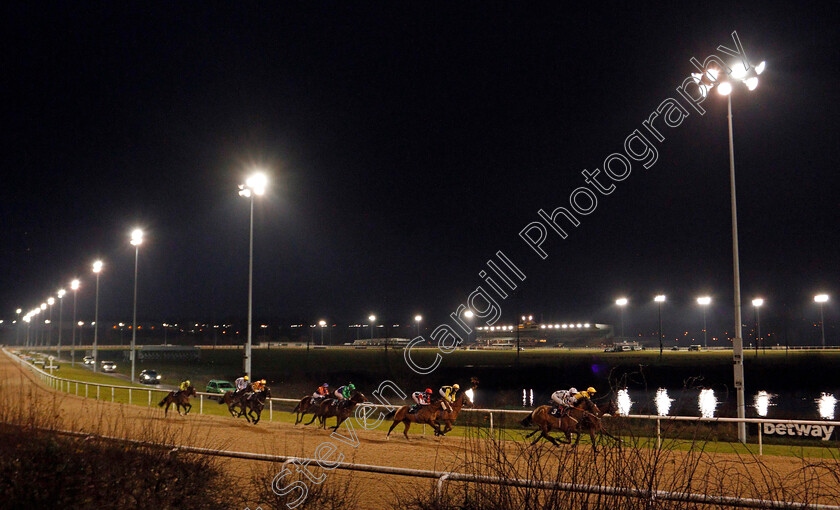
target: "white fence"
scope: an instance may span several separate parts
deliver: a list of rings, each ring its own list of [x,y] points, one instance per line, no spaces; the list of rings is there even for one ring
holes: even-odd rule
[[[115,398],[114,389],[128,390],[128,404],[141,403],[132,399],[134,393],[147,394],[147,405],[152,406],[152,392],[167,394],[170,390],[157,388],[113,385],[66,379],[52,375],[9,352],[4,348],[3,350],[9,357],[33,371],[44,383],[58,390],[79,396],[81,387],[86,398],[92,397],[90,388],[95,389],[95,399],[101,399],[101,388],[110,389],[110,399],[113,403]],[[789,420],[758,418],[740,418],[718,417],[710,418],[686,416],[630,415],[623,415],[624,419],[655,421],[656,431],[657,449],[662,447],[662,422],[750,423],[758,425],[758,453],[763,456],[763,423],[778,424],[830,426],[840,426],[840,421],[817,420]],[[530,414],[532,410],[514,410],[474,408],[461,410],[465,413],[487,413],[491,436],[494,429],[494,416],[506,415],[523,416]],[[272,398],[268,400],[269,421],[273,421],[273,411],[274,403],[296,404],[301,399],[279,398]],[[196,392],[199,399],[199,414],[203,414],[205,397],[220,397],[218,393]],[[385,405],[375,404],[366,404],[371,407],[386,410],[393,409]]]

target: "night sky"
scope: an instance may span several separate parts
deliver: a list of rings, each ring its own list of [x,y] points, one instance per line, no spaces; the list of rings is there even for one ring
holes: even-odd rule
[[[740,2],[650,8],[638,3],[570,9],[557,4],[507,5],[500,3],[308,3],[306,7],[249,2],[25,3],[3,4],[3,165],[0,317],[12,319],[16,308],[32,309],[75,276],[83,277],[79,313],[93,315],[93,280],[89,264],[102,257],[101,316],[113,320],[131,319],[134,253],[128,234],[137,225],[148,231],[140,251],[138,316],[143,320],[244,318],[247,309],[248,203],[235,188],[255,166],[270,175],[270,192],[256,202],[254,314],[264,320],[362,322],[371,311],[391,322],[407,322],[417,312],[439,323],[480,284],[485,262],[501,249],[527,276],[516,293],[500,303],[505,322],[525,312],[550,320],[617,321],[615,298],[628,295],[630,323],[654,320],[653,294],[668,294],[669,321],[695,320],[697,295],[711,294],[716,321],[731,322],[732,277],[726,101],[715,92],[704,102],[705,116],[693,112],[657,144],[659,159],[649,170],[635,162],[631,174],[562,240],[553,233],[543,246],[549,257],[542,261],[518,235],[539,211],[569,205],[569,194],[584,183],[582,170],[600,168],[606,155],[622,151],[623,142],[693,71],[689,58],[704,59],[738,35],[751,63],[768,62],[755,92],[737,87],[733,102],[743,302],[762,293],[770,316],[787,306],[795,315],[815,320],[814,292],[828,291],[827,319],[837,317],[838,181],[838,19],[835,2],[782,7],[766,2],[749,7]]]

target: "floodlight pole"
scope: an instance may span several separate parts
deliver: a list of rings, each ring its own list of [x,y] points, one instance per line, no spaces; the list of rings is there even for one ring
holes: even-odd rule
[[[728,124],[730,168],[732,239],[733,259],[734,287],[734,306],[735,336],[733,340],[733,361],[734,383],[736,394],[738,418],[745,419],[744,373],[741,304],[737,218],[733,131],[732,120],[731,93],[727,96],[728,112]],[[738,438],[741,443],[746,443],[746,424],[742,421],[738,421]]]
[[[135,245],[135,258],[134,279],[133,314],[132,334],[130,355],[131,361],[131,381],[134,382],[135,378],[136,353],[136,349],[137,311],[138,276],[138,275],[139,243]]]
[[[250,212],[249,257],[249,280],[248,303],[247,338],[245,353],[245,361],[244,370],[249,379],[251,375],[252,337],[252,304],[253,282],[253,248],[254,226],[254,201],[255,199],[253,190],[250,195]]]

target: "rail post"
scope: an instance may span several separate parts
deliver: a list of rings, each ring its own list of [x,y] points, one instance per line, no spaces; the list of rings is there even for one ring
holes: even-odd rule
[[[200,396],[200,412],[199,410],[200,415],[203,414],[203,394],[202,394],[198,396]]]
[[[151,403],[152,399],[151,398],[151,393],[152,395],[151,388],[148,392],[148,406],[151,407]]]
[[[656,429],[657,445],[657,449],[661,449],[661,431],[660,422],[661,422],[660,418],[657,418],[656,423]]]
[[[759,456],[763,456],[763,451],[762,430],[762,423],[757,423],[758,429],[758,434],[759,452]]]
[[[113,404],[114,400],[114,388],[112,385],[111,390],[111,401]]]
[[[88,386],[89,386],[86,382],[85,384],[85,398],[88,398]]]
[[[273,417],[273,402],[270,398],[269,401],[269,411],[270,409],[269,417],[269,421],[272,421]]]
[[[436,495],[438,498],[442,496],[443,490],[443,486],[445,482],[449,477],[451,473],[446,473],[448,474],[445,474],[439,478],[436,487]]]
[[[491,438],[493,435],[493,414],[491,411],[489,414],[490,432]]]
[[[78,396],[78,388],[79,390],[78,382],[76,382],[75,385],[75,395]]]
[[[130,406],[131,402],[132,390],[130,387],[128,390],[128,403]]]
[[[100,398],[100,385],[97,384],[96,387],[96,399],[99,400]]]

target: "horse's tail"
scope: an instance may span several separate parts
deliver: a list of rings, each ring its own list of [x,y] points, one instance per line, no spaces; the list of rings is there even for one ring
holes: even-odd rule
[[[170,396],[171,395],[168,395],[162,399],[158,404],[159,407],[163,407],[165,404],[167,400]]]
[[[224,394],[220,396],[217,402],[219,405],[223,405],[227,403],[225,402],[227,394]]]
[[[384,418],[385,420],[390,419],[392,419],[395,415],[397,411],[397,409],[394,409],[387,413]]]
[[[533,422],[533,410],[528,416],[519,422],[523,426],[530,426]]]
[[[305,399],[306,398],[302,399],[301,400],[295,407],[291,412],[291,413],[295,413],[299,412],[300,409]]]

